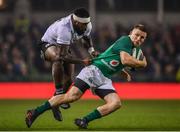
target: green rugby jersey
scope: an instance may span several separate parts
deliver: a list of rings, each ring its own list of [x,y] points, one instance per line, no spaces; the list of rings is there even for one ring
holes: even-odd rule
[[[111,76],[119,71],[120,71],[126,66],[122,65],[120,55],[120,51],[124,51],[132,55],[133,50],[134,47],[132,41],[131,41],[129,36],[123,36],[120,38],[104,52],[100,54],[97,58],[93,59],[92,65],[94,65],[100,69],[103,74],[107,77],[111,77]],[[136,53],[140,48],[141,47],[136,47],[135,49]]]

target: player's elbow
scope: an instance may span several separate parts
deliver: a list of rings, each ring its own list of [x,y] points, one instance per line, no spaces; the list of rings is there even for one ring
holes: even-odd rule
[[[143,68],[147,67],[147,62],[146,62],[143,67]]]
[[[124,65],[128,65],[129,63],[129,59],[127,57],[123,57],[122,59],[121,57],[121,63]]]
[[[124,65],[128,65],[129,63],[129,54],[123,51],[120,53],[121,63]]]

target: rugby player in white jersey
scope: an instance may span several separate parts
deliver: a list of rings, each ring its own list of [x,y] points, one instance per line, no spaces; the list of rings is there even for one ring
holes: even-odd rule
[[[54,82],[56,90],[55,95],[61,94],[65,93],[68,89],[72,82],[72,77],[74,70],[74,64],[70,64],[70,63],[66,61],[66,62],[61,59],[62,58],[71,54],[70,51],[70,47],[72,43],[76,43],[76,42],[81,39],[85,40],[80,42],[84,42],[85,46],[92,57],[97,55],[97,53],[94,49],[90,35],[90,34],[92,27],[89,13],[86,9],[82,8],[77,8],[79,9],[74,10],[74,12],[68,16],[56,21],[48,27],[48,28],[41,39],[42,42],[40,43],[41,55],[46,61],[48,61],[52,62],[52,75]],[[52,109],[55,119],[61,121],[62,117],[60,112],[59,107],[53,107]],[[68,104],[61,104],[61,107],[65,109],[69,108],[71,106]]]

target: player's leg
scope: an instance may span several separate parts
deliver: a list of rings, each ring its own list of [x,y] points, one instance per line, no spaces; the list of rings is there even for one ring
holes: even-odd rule
[[[64,62],[63,64],[64,68],[64,78],[63,82],[64,80],[63,87],[63,93],[66,93],[72,84],[72,80],[74,73],[74,64],[72,64]],[[70,104],[68,103],[63,104],[59,105],[62,107],[60,108],[66,109],[70,108]]]
[[[112,81],[103,75],[96,67],[90,65],[91,73],[94,73],[93,76],[92,76],[86,81],[91,80],[89,83],[95,86],[95,89],[93,90],[96,94],[97,95],[105,101],[105,104],[101,106],[100,106],[96,109],[82,118],[75,119],[75,124],[81,128],[87,128],[89,122],[93,121],[94,120],[102,117],[109,114],[114,111],[118,109],[121,106],[119,97],[116,92],[115,89],[112,84]]]
[[[115,93],[110,93],[104,97],[105,104],[101,106],[100,106],[96,109],[82,118],[79,118],[75,119],[75,124],[81,128],[82,128],[86,129],[88,125],[88,123],[92,121],[103,117],[115,111],[120,108],[121,105],[120,102],[119,96]]]
[[[111,93],[109,94],[104,97],[104,101],[107,103],[103,105],[98,107],[97,109],[101,114],[101,116],[105,116],[115,111],[121,107],[121,102],[117,93]]]
[[[64,65],[64,81],[63,88],[65,93],[66,93],[71,85],[72,85],[74,72],[75,66],[76,65],[72,64],[64,62],[63,67]]]
[[[83,94],[79,89],[80,88],[75,87],[77,86],[72,86],[70,90],[65,94],[62,94],[54,96],[50,99],[49,98],[49,102],[52,107],[57,106],[64,103],[71,103],[79,99]]]
[[[72,88],[65,94],[61,94],[54,96],[50,99],[40,106],[39,106],[35,109],[29,110],[27,111],[26,118],[25,120],[28,127],[31,127],[32,123],[34,122],[37,117],[38,117],[46,111],[52,108],[53,107],[59,106],[60,104],[65,103],[70,103],[75,101],[79,99],[83,94],[84,93],[80,91],[76,86],[72,86]]]
[[[58,94],[63,93],[63,81],[62,83],[63,77],[63,64],[62,66],[63,62],[62,61],[58,61],[60,57],[60,53],[61,51],[60,47],[55,45],[52,45],[48,47],[45,46],[43,47],[42,48],[44,52],[44,56],[45,60],[50,61],[52,64],[52,76],[54,81],[55,87],[56,88],[55,95]],[[58,107],[58,106],[56,107],[52,107],[52,110],[54,118],[59,121],[62,121],[62,116],[60,111]]]
[[[62,94],[63,92],[63,81],[62,83],[63,77],[63,71],[62,62],[58,61],[57,62],[53,62],[52,67],[52,74],[56,90],[54,94],[55,95]],[[57,107],[52,107],[52,111],[53,115],[56,120],[61,121],[63,120],[61,112],[59,109],[59,106],[55,106]]]

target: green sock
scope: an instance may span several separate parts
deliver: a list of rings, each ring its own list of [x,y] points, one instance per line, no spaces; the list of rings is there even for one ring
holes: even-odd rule
[[[95,110],[84,117],[83,118],[84,120],[85,118],[87,122],[89,122],[96,119],[103,117],[102,116],[98,110],[96,108]]]
[[[47,101],[42,105],[40,106],[35,109],[36,113],[39,115],[48,110],[51,109],[51,106],[49,102]]]
[[[56,84],[55,86],[56,90],[56,94],[55,92],[56,95],[61,94],[65,91],[63,91],[63,86],[60,82],[60,84]]]

